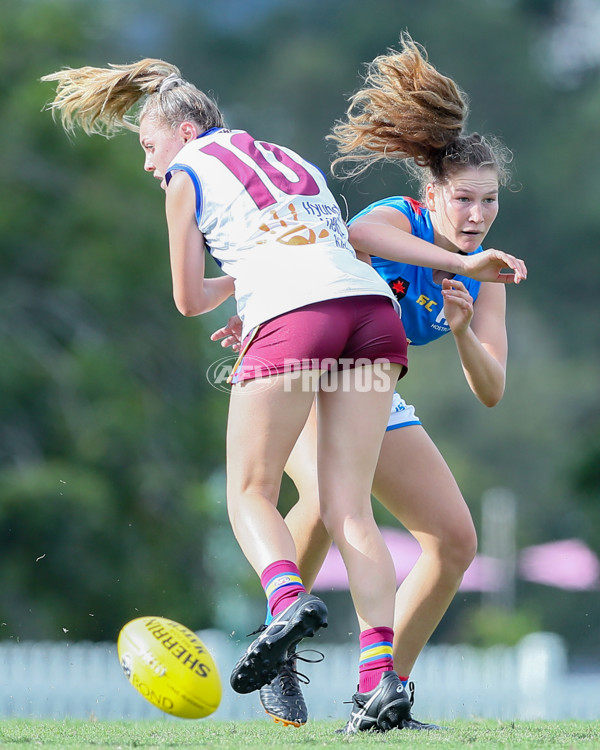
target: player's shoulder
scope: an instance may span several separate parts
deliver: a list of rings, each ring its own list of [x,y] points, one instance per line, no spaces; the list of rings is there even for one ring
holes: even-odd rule
[[[411,197],[399,195],[394,195],[378,200],[370,204],[354,216],[350,223],[369,215],[384,217],[385,215],[393,224],[401,217],[405,217],[413,227],[421,223],[425,224],[429,224],[429,213],[427,208],[419,201]]]

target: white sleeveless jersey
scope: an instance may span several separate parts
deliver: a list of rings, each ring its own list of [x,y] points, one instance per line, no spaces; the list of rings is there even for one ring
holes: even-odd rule
[[[341,297],[372,294],[390,297],[399,312],[393,293],[371,266],[358,260],[350,244],[340,210],[320,170],[289,149],[253,139],[247,132],[214,128],[185,146],[177,155],[167,171],[167,183],[175,171],[184,171],[191,177],[196,193],[196,220],[209,250],[224,272],[234,279],[238,314],[243,322],[243,337],[259,324],[281,314],[315,302]]]

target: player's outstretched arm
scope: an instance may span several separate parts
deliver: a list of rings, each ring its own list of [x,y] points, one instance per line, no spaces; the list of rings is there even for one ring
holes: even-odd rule
[[[401,211],[388,207],[378,207],[365,216],[353,221],[349,228],[349,239],[357,253],[364,253],[403,263],[431,268],[469,277],[477,280],[498,283],[519,283],[527,277],[527,270],[524,262],[509,254],[498,250],[488,250],[478,254],[465,256],[458,253],[449,251],[412,234],[409,220]]]

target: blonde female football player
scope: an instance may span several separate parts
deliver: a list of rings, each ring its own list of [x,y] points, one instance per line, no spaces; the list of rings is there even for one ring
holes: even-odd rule
[[[135,64],[61,70],[44,78],[58,83],[52,110],[60,115],[67,131],[79,124],[85,132],[112,135],[122,127],[138,130],[146,168],[164,188],[174,300],[179,311],[187,317],[206,313],[234,294],[242,323],[243,353],[232,385],[227,432],[227,505],[233,531],[246,557],[260,577],[268,599],[272,622],[251,644],[235,666],[229,679],[236,692],[252,692],[272,680],[298,642],[327,624],[327,609],[320,599],[307,593],[297,567],[294,541],[277,508],[280,481],[290,453],[306,421],[316,394],[319,410],[318,489],[327,530],[342,551],[361,628],[360,640],[378,648],[379,662],[362,678],[372,700],[361,725],[385,730],[398,727],[410,708],[407,694],[393,669],[391,642],[395,585],[393,562],[371,513],[370,488],[396,381],[406,369],[406,339],[393,294],[375,271],[355,257],[338,207],[321,172],[290,149],[259,140],[244,131],[227,129],[215,102],[182,77],[175,65],[147,58]],[[342,359],[346,363],[337,388],[318,389],[323,363],[333,370]],[[204,278],[204,253],[208,249],[228,275],[215,279]],[[135,121],[129,119],[130,109],[145,98]],[[349,437],[341,443],[337,438],[340,430]]]
[[[473,393],[485,405],[492,408],[502,397],[505,385],[507,350],[504,282],[520,281],[527,273],[521,261],[516,275],[490,275],[484,280],[472,271],[484,254],[481,246],[498,212],[498,188],[507,181],[507,151],[499,142],[464,132],[467,109],[465,97],[452,80],[443,76],[427,62],[425,52],[405,34],[401,51],[380,56],[369,65],[364,87],[353,96],[346,120],[337,124],[332,133],[340,154],[337,164],[357,159],[359,172],[378,159],[412,160],[421,183],[421,200],[398,196],[372,203],[350,222],[349,233],[352,245],[382,275],[400,302],[405,329],[411,345],[425,345],[447,334],[453,335],[462,369]],[[394,630],[394,666],[406,685],[415,661],[448,608],[473,557],[477,542],[471,515],[452,474],[412,407],[396,393],[374,478],[373,493],[421,544],[421,556],[397,591]],[[313,412],[285,468],[297,487],[300,499],[285,518],[296,544],[300,571],[306,586],[312,586],[331,543],[326,528],[320,520],[315,462],[316,446],[315,416]],[[278,721],[298,726],[308,719],[293,660],[260,693],[264,709]],[[212,335],[228,344],[235,342],[235,319],[230,325]],[[416,729],[433,728],[406,716],[401,726]],[[365,701],[359,692],[354,698],[354,714]]]

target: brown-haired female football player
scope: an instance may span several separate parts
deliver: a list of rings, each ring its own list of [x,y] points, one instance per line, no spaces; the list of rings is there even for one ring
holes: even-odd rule
[[[507,183],[509,152],[498,140],[465,132],[467,102],[458,86],[428,63],[425,50],[404,33],[400,51],[392,50],[369,63],[363,87],[353,96],[345,119],[335,125],[332,135],[339,153],[333,167],[352,165],[345,174],[358,175],[376,161],[395,161],[410,165],[422,185],[419,199],[397,196],[377,201],[359,213],[349,224],[350,242],[386,281],[400,302],[407,337],[411,345],[421,347],[451,332],[468,385],[482,404],[493,408],[504,393],[507,355],[504,282],[518,282],[527,276],[523,261],[514,262],[515,274],[500,275],[503,254],[498,254],[498,265],[485,276],[477,270],[484,257],[498,252],[480,247],[498,213],[498,188]],[[448,466],[416,416],[414,408],[396,394],[374,476],[373,494],[419,542],[422,554],[397,591],[394,627],[394,666],[406,686],[416,660],[450,604],[476,551],[476,535],[470,512]],[[306,586],[313,584],[331,543],[320,517],[315,461],[316,451],[316,417],[314,410],[285,468],[299,491],[299,499],[286,518],[297,548],[298,564]],[[264,708],[277,721],[298,726],[307,720],[307,710],[292,663],[287,663],[278,677],[259,691]],[[235,341],[235,320],[212,336],[227,345]],[[402,722],[404,729],[436,728],[407,716]],[[353,717],[358,717],[367,697],[358,692],[354,697]],[[345,731],[356,730],[352,718]],[[340,431],[340,442],[348,437]]]

